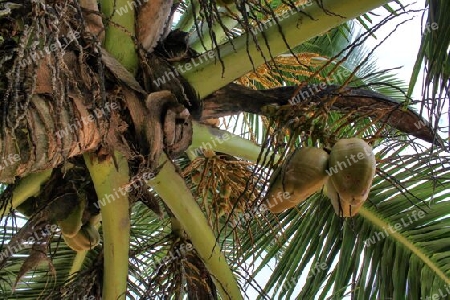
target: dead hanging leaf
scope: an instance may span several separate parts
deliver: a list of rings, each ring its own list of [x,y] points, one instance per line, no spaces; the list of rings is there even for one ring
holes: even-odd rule
[[[142,46],[145,49],[150,52],[153,50],[157,43],[161,38],[165,31],[168,25],[172,6],[174,0],[150,0],[145,3],[139,8],[138,17],[138,34],[137,32],[138,41]]]
[[[348,87],[343,87],[336,85],[329,85],[317,92],[310,92],[317,86],[309,85],[302,88],[298,94],[306,93],[307,97],[298,97],[293,99],[292,96],[299,86],[285,86],[262,90],[255,90],[235,83],[231,83],[218,90],[203,100],[202,120],[232,115],[242,112],[257,114],[269,114],[262,109],[270,105],[277,105],[282,106],[283,117],[287,119],[299,116],[299,111],[292,109],[297,105],[303,103],[309,103],[312,99],[325,103],[331,99],[335,99],[330,109],[345,113],[351,113],[355,116],[371,117],[381,124],[385,123],[398,130],[444,148],[444,143],[428,122],[412,109],[404,106],[402,102],[373,91],[360,88]]]
[[[56,276],[56,271],[51,261],[47,256],[47,243],[40,242],[39,244],[35,243],[32,247],[29,255],[24,262],[21,267],[17,275],[16,280],[11,291],[15,291],[17,285],[24,275],[30,271],[30,270],[34,269],[44,262],[47,262],[50,273],[54,276]]]

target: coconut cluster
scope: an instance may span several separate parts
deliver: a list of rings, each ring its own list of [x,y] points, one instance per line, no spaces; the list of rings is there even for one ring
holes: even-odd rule
[[[299,204],[324,187],[325,193],[330,200],[337,215],[344,217],[352,217],[357,213],[367,199],[376,170],[376,161],[371,146],[360,138],[340,139],[332,148],[329,154],[324,149],[313,147],[302,147],[297,149],[286,161],[280,170],[274,173],[270,181],[270,186],[267,195],[269,210],[274,213],[280,213]],[[274,196],[281,194],[288,196],[281,199]]]

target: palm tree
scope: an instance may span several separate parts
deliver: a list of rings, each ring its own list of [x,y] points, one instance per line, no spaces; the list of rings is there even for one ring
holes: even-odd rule
[[[446,0],[427,2],[428,22],[438,28],[424,36],[409,91],[390,75],[379,72],[360,46],[386,22],[395,22],[396,16],[409,13],[407,8],[381,1],[228,1],[170,1],[86,1],[0,2],[0,93],[3,98],[0,179],[4,184],[0,202],[3,210],[4,233],[0,259],[1,294],[5,298],[36,299],[176,299],[240,299],[252,289],[262,298],[342,298],[348,294],[354,299],[410,299],[450,293],[448,205],[448,159],[439,124],[449,89],[449,22],[445,15],[450,5]],[[369,199],[353,219],[338,216],[321,190],[291,210],[278,214],[269,213],[263,206],[271,177],[285,165],[295,148],[309,145],[329,149],[339,139],[358,136],[373,144],[378,166]],[[422,63],[426,62],[424,98],[416,103],[410,97]],[[369,10],[382,6],[391,13],[381,24],[371,25]],[[351,20],[355,17],[368,31],[354,38]],[[256,277],[271,273],[264,286]]]

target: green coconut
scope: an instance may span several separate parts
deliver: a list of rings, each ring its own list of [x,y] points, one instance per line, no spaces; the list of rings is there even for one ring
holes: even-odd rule
[[[340,198],[331,180],[328,180],[325,186],[324,192],[330,200],[336,214],[341,217],[352,217],[356,215],[363,204],[363,202],[360,203],[355,205],[352,205],[349,203]]]
[[[356,205],[365,201],[368,196],[376,170],[376,160],[371,147],[364,140],[356,138],[339,140],[332,148],[329,159],[329,166],[327,173],[330,177],[332,183],[340,197],[343,201],[351,205]]]
[[[297,149],[286,161],[280,170],[274,173],[270,181],[270,186],[267,195],[267,202],[269,210],[274,213],[279,213],[284,211],[297,205],[322,188],[328,177],[326,172],[328,161],[328,155],[323,149],[312,147],[303,147]]]

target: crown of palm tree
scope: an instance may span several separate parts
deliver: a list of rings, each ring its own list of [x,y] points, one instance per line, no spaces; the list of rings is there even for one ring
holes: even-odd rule
[[[444,13],[450,10],[449,1],[427,1],[422,12],[414,11],[400,1],[299,1],[230,1],[88,0],[61,2],[0,2],[0,95],[3,100],[1,120],[0,151],[1,208],[4,231],[0,255],[0,295],[7,299],[239,299],[246,298],[275,299],[410,299],[448,297],[450,278],[448,178],[449,160],[441,121],[448,101],[450,24]],[[376,172],[368,198],[355,217],[344,218],[336,212],[322,188],[300,203],[278,214],[270,212],[266,204],[275,180],[286,172],[293,153],[300,147],[317,147],[329,152],[338,140],[355,137],[370,143],[376,158]],[[379,70],[373,57],[374,49],[367,49],[364,43],[375,36],[383,25],[414,13],[426,16],[418,58],[408,86],[387,70]],[[424,64],[423,99],[416,101],[410,97]],[[373,24],[370,11],[381,6],[389,13],[379,24]],[[309,170],[293,170],[303,180]]]

